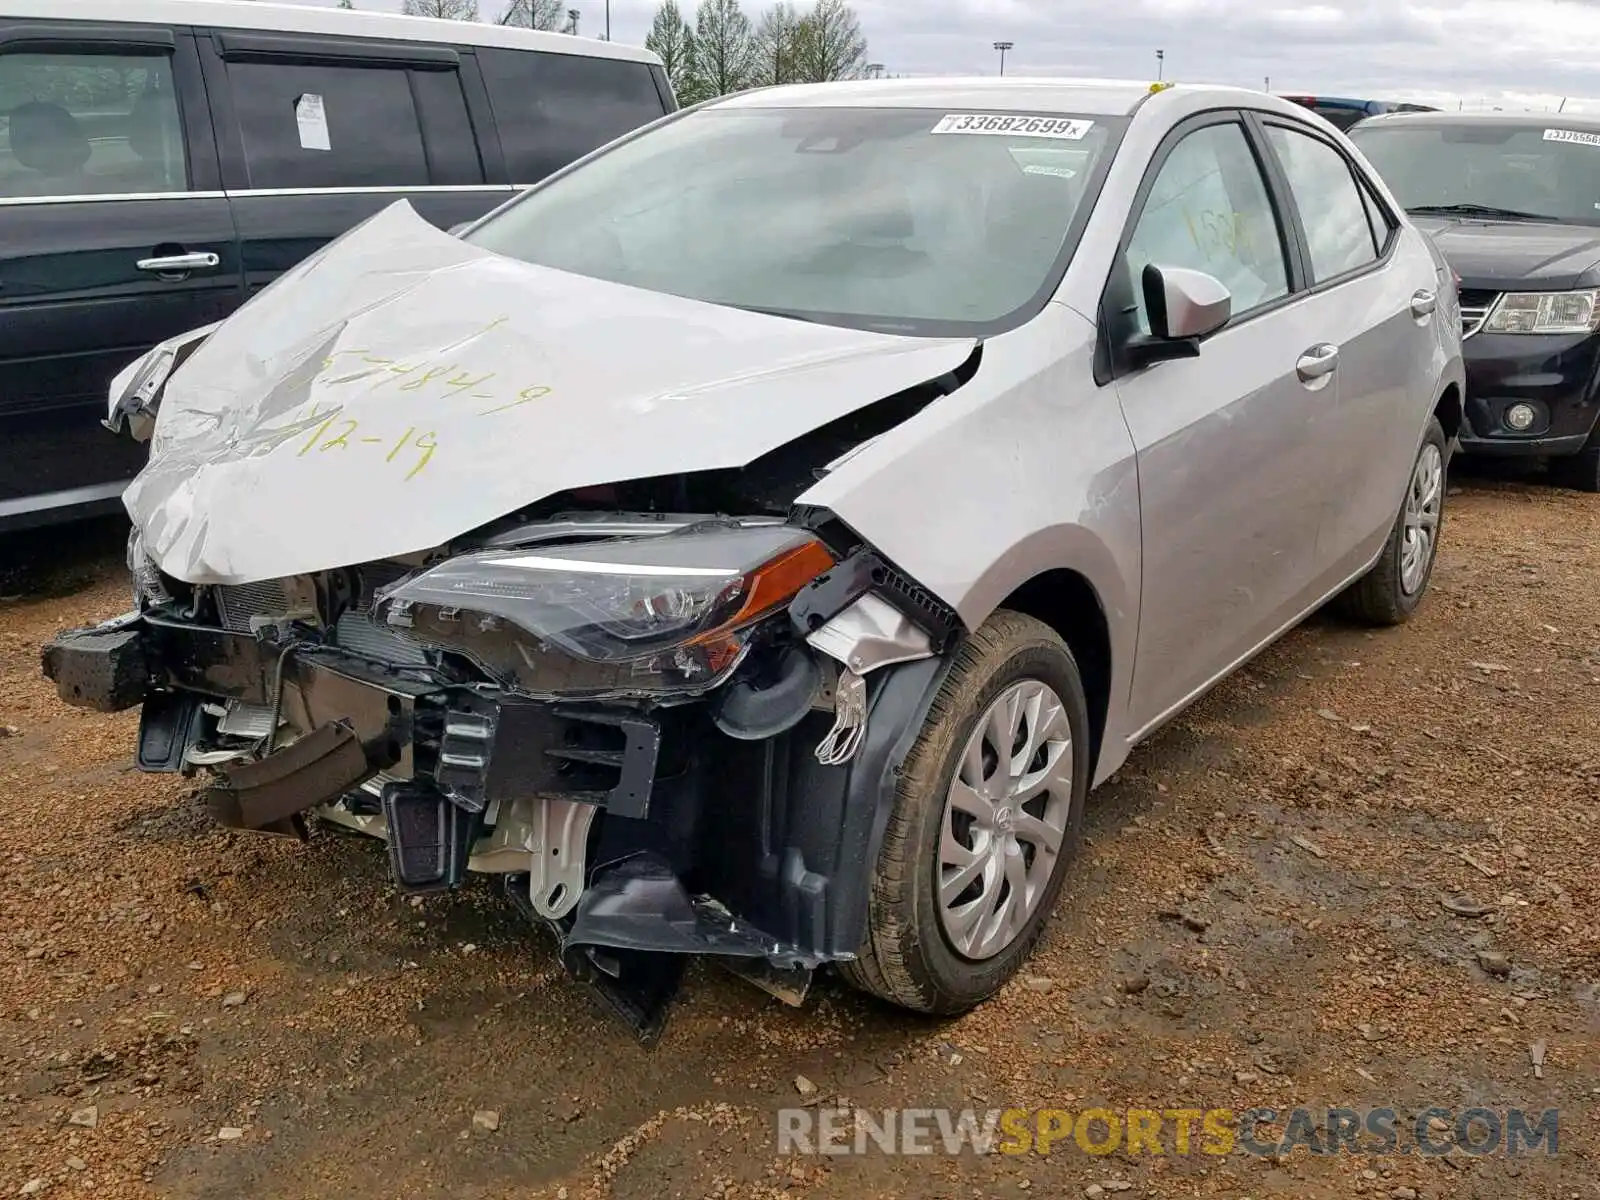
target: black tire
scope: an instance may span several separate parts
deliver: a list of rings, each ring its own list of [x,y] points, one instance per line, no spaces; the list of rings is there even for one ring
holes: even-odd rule
[[[1549,461],[1550,480],[1560,486],[1591,494],[1600,493],[1600,428],[1596,428],[1583,448],[1575,455]]]
[[[1450,455],[1446,437],[1439,420],[1435,417],[1430,420],[1413,462],[1413,470],[1430,445],[1440,454],[1443,473],[1440,484],[1438,520],[1427,566],[1418,585],[1409,593],[1403,586],[1401,572],[1405,509],[1410,490],[1408,473],[1407,498],[1403,498],[1383,551],[1370,570],[1341,594],[1336,603],[1339,610],[1356,621],[1377,626],[1397,626],[1410,619],[1426,593],[1436,560],[1444,525]]]
[[[868,935],[854,962],[840,963],[840,973],[851,985],[906,1009],[931,1014],[955,1014],[971,1008],[997,992],[1028,956],[1055,904],[1066,872],[1078,849],[1089,782],[1090,750],[1088,711],[1078,666],[1065,642],[1044,623],[1019,613],[1000,609],[961,646],[904,766],[870,890]],[[1035,910],[1012,942],[992,957],[974,961],[958,954],[946,936],[938,912],[938,853],[948,791],[964,748],[978,721],[1006,688],[1027,678],[1047,684],[1062,702],[1073,747],[1072,794],[1054,870]]]

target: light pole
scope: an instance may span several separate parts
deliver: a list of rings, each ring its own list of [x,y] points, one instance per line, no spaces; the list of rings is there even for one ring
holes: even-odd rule
[[[1158,48],[1155,53],[1158,66],[1158,82],[1163,81],[1164,61],[1164,50]]]
[[[570,29],[571,34],[575,36],[578,34],[579,21],[580,17],[580,10],[574,8],[567,11],[567,15],[569,19]]]
[[[1000,53],[1000,67],[999,72],[1002,77],[1004,74],[1005,58],[1006,52],[1014,48],[1014,43],[1011,41],[997,41],[993,43],[993,48]]]
[[[868,78],[881,78],[885,69],[883,63],[869,63],[865,65],[864,72]]]

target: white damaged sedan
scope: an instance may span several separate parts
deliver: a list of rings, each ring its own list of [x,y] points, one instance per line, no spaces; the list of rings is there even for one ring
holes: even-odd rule
[[[867,991],[920,1012],[956,1013],[995,993],[1038,938],[1075,856],[1085,799],[1141,739],[1326,600],[1374,623],[1402,623],[1425,594],[1441,530],[1449,449],[1462,420],[1459,316],[1451,273],[1345,138],[1300,106],[1238,89],[988,78],[760,89],[683,111],[599,150],[452,237],[398,204],[319,251],[222,323],[157,348],[118,377],[107,425],[150,441],[150,462],[127,491],[135,611],[47,645],[43,666],[69,704],[107,711],[143,706],[137,759],[144,770],[204,773],[211,812],[227,826],[304,837],[329,822],[382,838],[399,888],[446,890],[485,873],[560,944],[563,960],[647,1038],[658,1032],[688,955],[712,956],[796,1004],[824,963]]]

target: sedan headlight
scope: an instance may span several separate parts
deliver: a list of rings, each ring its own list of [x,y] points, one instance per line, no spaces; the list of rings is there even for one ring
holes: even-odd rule
[[[1482,327],[1482,332],[1514,334],[1585,334],[1595,330],[1600,310],[1600,289],[1584,289],[1574,291],[1550,292],[1507,293],[1501,296]]]
[[[460,651],[508,685],[542,695],[703,690],[721,681],[742,658],[752,627],[787,603],[803,587],[835,564],[833,556],[813,534],[787,526],[704,524],[665,536],[608,540],[527,551],[473,553],[456,557],[388,588],[377,596],[377,611],[396,631],[433,648]]]

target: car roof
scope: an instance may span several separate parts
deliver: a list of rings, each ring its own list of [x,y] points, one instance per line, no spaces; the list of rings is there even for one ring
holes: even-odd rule
[[[1375,115],[1362,122],[1358,128],[1366,129],[1402,125],[1472,126],[1507,126],[1517,128],[1568,128],[1583,131],[1600,132],[1600,116],[1547,113],[1459,112],[1400,112]]]
[[[539,50],[555,53],[627,60],[659,64],[659,58],[644,47],[489,23],[469,22],[405,16],[399,14],[250,0],[115,0],[0,0],[0,19],[65,20],[117,24],[207,25],[235,29]]]
[[[914,79],[878,79],[759,88],[731,95],[714,102],[719,107],[890,107],[1045,111],[1111,117],[1128,115],[1154,91],[1150,81],[982,76]],[[1215,93],[1227,103],[1240,103],[1240,97],[1266,98],[1247,89],[1175,84],[1159,89],[1176,93]]]

